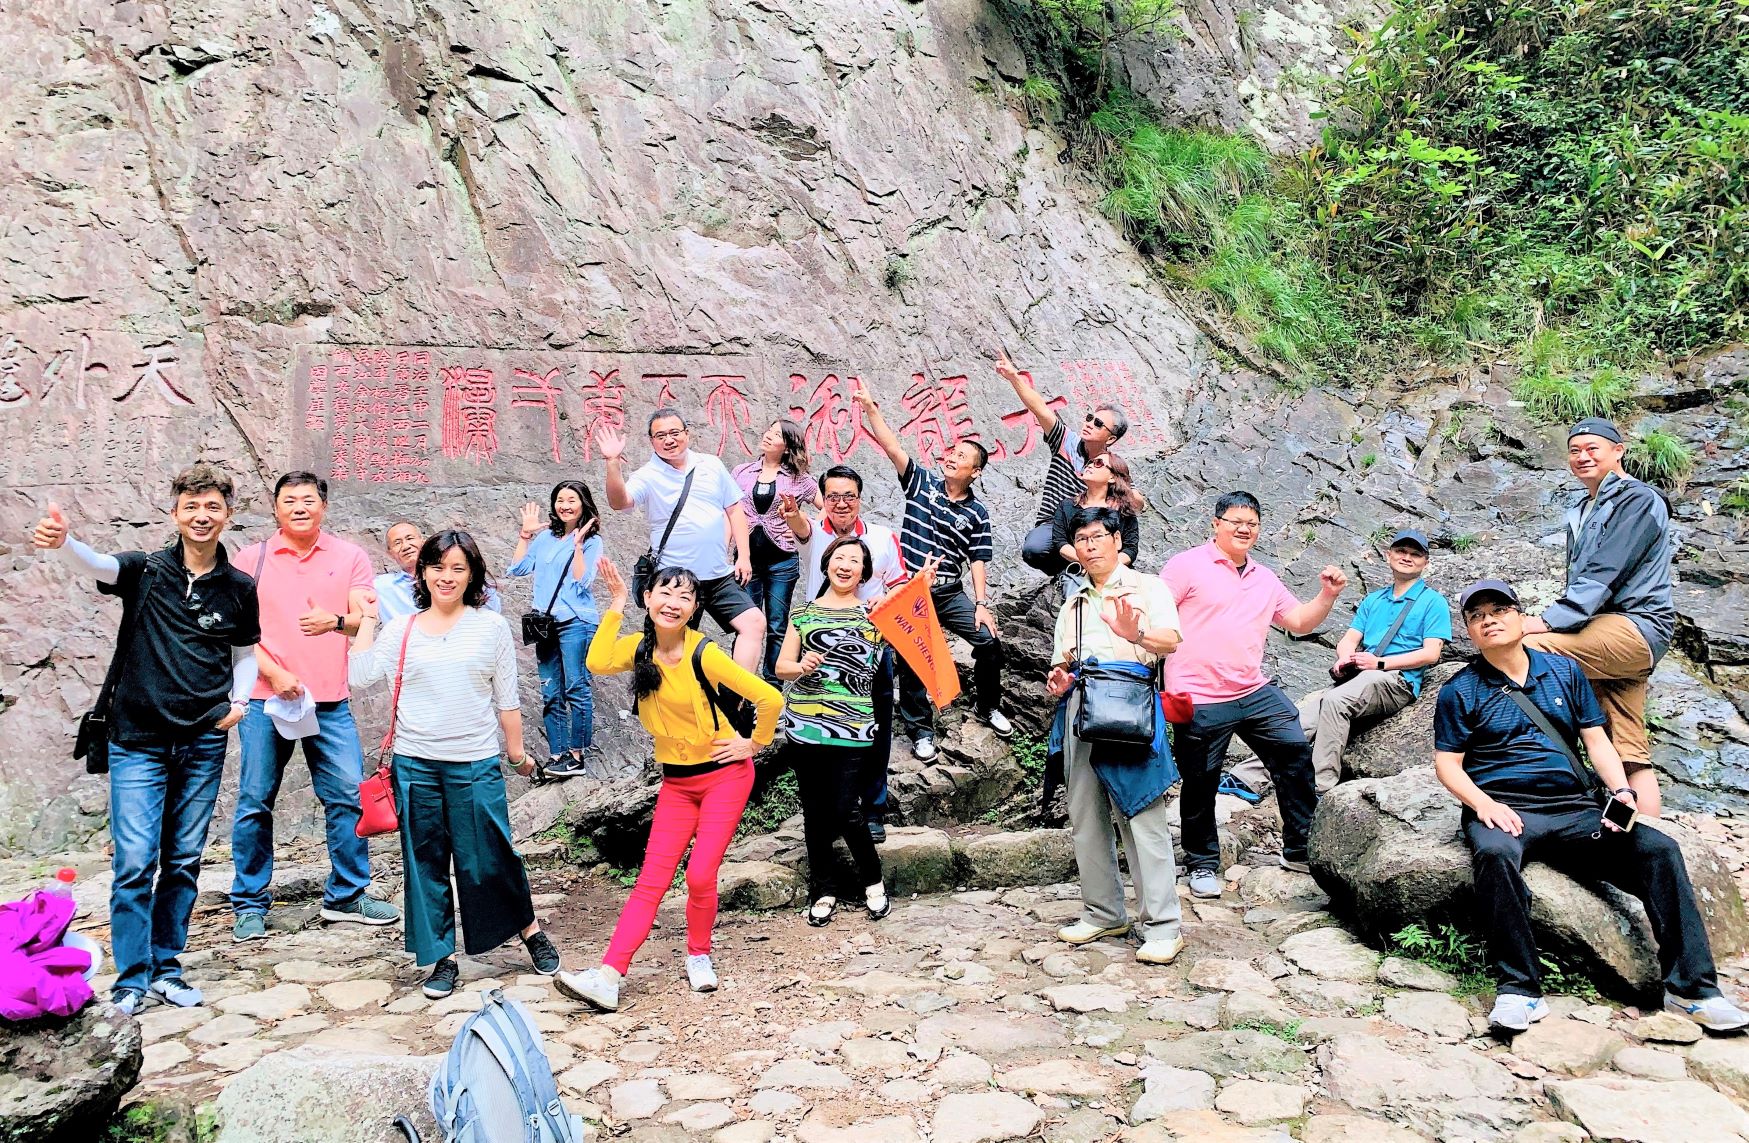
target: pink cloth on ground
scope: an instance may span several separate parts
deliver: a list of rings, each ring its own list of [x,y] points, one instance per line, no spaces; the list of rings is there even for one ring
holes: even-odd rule
[[[0,905],[0,1018],[19,1022],[47,1015],[71,1016],[93,998],[94,992],[82,974],[91,967],[90,953],[60,943],[76,909],[71,898],[55,893],[35,892],[20,900]]]

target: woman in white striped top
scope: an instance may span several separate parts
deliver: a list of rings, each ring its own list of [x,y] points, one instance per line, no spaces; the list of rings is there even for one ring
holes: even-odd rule
[[[538,972],[550,975],[561,966],[558,952],[536,923],[526,871],[512,844],[504,779],[499,767],[500,732],[510,764],[526,776],[533,768],[524,750],[514,642],[505,618],[483,607],[487,576],[478,547],[466,531],[444,530],[426,541],[418,554],[413,589],[416,612],[393,619],[376,639],[376,600],[370,599],[350,654],[349,679],[353,687],[400,678],[394,717],[392,770],[405,868],[405,940],[417,963],[435,965],[422,991],[434,999],[452,993],[458,978],[450,873],[453,865],[467,953],[483,954],[519,933]]]

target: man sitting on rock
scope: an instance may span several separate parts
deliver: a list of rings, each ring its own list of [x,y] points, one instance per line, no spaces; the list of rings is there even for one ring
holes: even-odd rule
[[[1482,654],[1441,688],[1435,716],[1435,771],[1441,783],[1464,805],[1463,832],[1472,853],[1476,896],[1499,991],[1489,1021],[1494,1028],[1519,1032],[1548,1014],[1522,868],[1526,859],[1542,859],[1583,881],[1608,883],[1642,900],[1657,943],[1668,1008],[1715,1032],[1749,1026],[1749,1015],[1720,993],[1707,935],[1677,842],[1651,825],[1635,824],[1625,831],[1600,817],[1599,778],[1613,798],[1631,805],[1635,799],[1593,691],[1574,660],[1530,649],[1524,642],[1524,621],[1515,590],[1500,580],[1479,580],[1462,594],[1460,605],[1467,632]],[[1589,771],[1577,759],[1581,742],[1593,765]]]
[[[1395,534],[1386,555],[1394,582],[1365,596],[1339,645],[1329,673],[1336,685],[1309,693],[1298,705],[1301,727],[1313,744],[1312,757],[1317,792],[1321,797],[1338,783],[1352,724],[1357,720],[1381,720],[1402,711],[1419,696],[1426,669],[1436,663],[1452,633],[1449,602],[1422,579],[1429,562],[1428,538],[1419,531],[1404,528]],[[1230,769],[1227,779],[1245,784],[1245,791],[1236,791],[1224,778],[1222,792],[1245,794],[1267,790],[1267,772],[1261,762],[1252,757]]]
[[[1070,944],[1082,944],[1129,931],[1115,846],[1113,811],[1136,887],[1144,943],[1137,955],[1142,963],[1169,964],[1183,948],[1173,846],[1164,794],[1174,779],[1168,752],[1140,758],[1117,755],[1126,749],[1080,740],[1074,731],[1079,698],[1073,696],[1065,713],[1064,764],[1070,824],[1083,901],[1083,919],[1060,930],[1059,937]],[[1069,693],[1077,666],[1095,658],[1101,665],[1132,664],[1151,669],[1179,645],[1177,613],[1169,590],[1156,579],[1120,563],[1122,521],[1115,509],[1082,507],[1072,521],[1075,552],[1089,579],[1062,607],[1057,618],[1048,688],[1058,696]]]
[[[1672,563],[1675,551],[1667,505],[1659,491],[1623,472],[1624,442],[1617,426],[1602,418],[1586,418],[1570,428],[1567,465],[1586,491],[1568,510],[1564,520],[1567,572],[1564,593],[1539,616],[1523,621],[1528,647],[1574,658],[1592,684],[1605,715],[1607,732],[1625,767],[1642,815],[1659,816],[1662,804],[1644,719],[1649,676],[1669,645],[1676,624],[1672,595]]]
[[[1263,674],[1262,659],[1268,630],[1273,623],[1297,635],[1307,635],[1325,620],[1348,578],[1332,565],[1320,573],[1321,591],[1312,601],[1300,602],[1273,571],[1248,556],[1261,531],[1260,502],[1248,492],[1231,492],[1218,499],[1213,516],[1213,537],[1209,543],[1174,556],[1159,573],[1173,593],[1185,645],[1167,660],[1166,690],[1187,695],[1194,705],[1193,721],[1175,728],[1174,749],[1183,780],[1181,799],[1182,835],[1192,894],[1207,899],[1221,896],[1220,852],[1215,813],[1215,797],[1228,747],[1235,734],[1261,758],[1273,780],[1282,819],[1282,866],[1306,873],[1307,838],[1316,802],[1309,741],[1301,728],[1298,712],[1281,688]]]

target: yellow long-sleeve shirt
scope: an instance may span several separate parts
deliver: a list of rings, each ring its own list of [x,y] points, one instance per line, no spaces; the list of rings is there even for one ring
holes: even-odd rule
[[[655,760],[665,766],[689,766],[710,763],[713,740],[736,734],[719,713],[714,723],[710,703],[694,674],[691,660],[695,646],[705,637],[690,629],[685,636],[685,650],[678,665],[671,667],[655,661],[663,676],[659,691],[639,704],[639,719],[653,737]],[[712,686],[735,693],[754,704],[757,713],[752,739],[759,747],[771,743],[784,704],[779,691],[739,665],[714,642],[707,642],[700,666]],[[616,610],[605,611],[587,653],[586,668],[597,676],[631,671],[642,634],[620,635],[624,617]]]

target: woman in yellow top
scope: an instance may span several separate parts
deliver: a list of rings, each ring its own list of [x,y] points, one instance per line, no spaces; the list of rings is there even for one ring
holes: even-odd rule
[[[557,976],[559,990],[605,1011],[617,1010],[619,986],[637,949],[647,939],[660,903],[689,844],[693,851],[687,867],[687,974],[693,991],[713,991],[718,983],[709,956],[718,905],[717,881],[720,862],[737,828],[754,782],[753,754],[772,741],[783,705],[780,693],[687,625],[699,608],[699,582],[691,572],[670,566],[657,571],[644,595],[646,618],[641,635],[621,635],[629,588],[616,566],[603,556],[595,574],[611,598],[588,650],[586,666],[594,676],[633,672],[634,709],[653,738],[655,758],[663,773],[642,870],[616,925],[601,967]],[[751,738],[739,735],[722,710],[723,690],[741,696],[757,709]],[[700,673],[714,694],[700,685]]]

